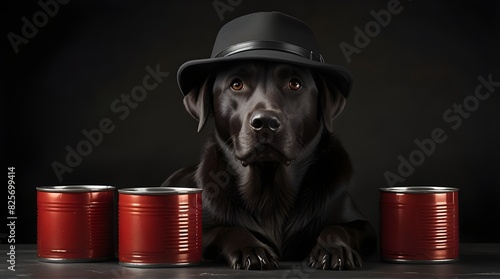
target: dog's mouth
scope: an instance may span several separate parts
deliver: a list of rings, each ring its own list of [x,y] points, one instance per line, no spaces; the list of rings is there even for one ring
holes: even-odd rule
[[[293,158],[289,158],[281,151],[269,144],[265,144],[259,143],[252,149],[243,156],[236,156],[243,166],[247,166],[250,164],[270,162],[283,164],[289,166],[294,160]]]

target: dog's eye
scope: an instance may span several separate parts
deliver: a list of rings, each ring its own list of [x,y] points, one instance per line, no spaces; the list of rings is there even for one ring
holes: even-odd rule
[[[233,81],[232,79],[231,86],[230,84],[231,89],[235,91],[239,91],[243,89],[244,85],[243,87],[243,82],[239,79],[234,79]]]
[[[301,84],[300,80],[299,80],[296,78],[292,78],[289,82],[288,86],[289,88],[290,89],[296,91],[300,90],[302,88],[302,84]]]

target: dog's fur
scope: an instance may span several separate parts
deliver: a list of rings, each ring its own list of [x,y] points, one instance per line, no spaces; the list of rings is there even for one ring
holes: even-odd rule
[[[215,130],[204,149],[201,163],[196,167],[181,169],[168,178],[164,185],[184,185],[203,188],[203,256],[210,260],[222,254],[232,267],[238,269],[269,269],[278,267],[278,260],[308,260],[310,267],[326,269],[350,269],[362,266],[361,254],[371,254],[376,247],[376,238],[372,227],[357,210],[347,191],[352,170],[348,155],[339,142],[332,134],[332,120],[343,110],[345,99],[332,83],[324,79],[321,75],[306,68],[272,62],[252,61],[224,65],[207,77],[204,83],[187,94],[184,101],[187,111],[199,121],[198,131],[202,129],[210,114],[214,116]]]

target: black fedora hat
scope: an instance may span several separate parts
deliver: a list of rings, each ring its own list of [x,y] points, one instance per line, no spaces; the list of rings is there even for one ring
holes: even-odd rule
[[[282,62],[308,67],[321,73],[338,87],[343,96],[347,98],[352,86],[352,75],[348,70],[340,66],[325,63],[319,51],[314,34],[306,24],[296,18],[277,12],[259,12],[242,16],[227,23],[221,28],[216,38],[212,51],[211,58],[188,61],[181,65],[177,74],[178,85],[185,96],[193,88],[200,85],[214,68],[226,62],[244,60],[262,60]]]

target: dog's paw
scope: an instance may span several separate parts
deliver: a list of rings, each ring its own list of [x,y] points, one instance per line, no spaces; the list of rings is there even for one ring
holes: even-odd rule
[[[244,247],[246,248],[238,249],[227,254],[226,257],[229,263],[233,269],[259,269],[263,270],[268,269],[278,269],[277,257],[274,252],[269,249],[265,247]]]
[[[331,231],[326,234],[323,233],[318,239],[318,243],[312,250],[309,259],[309,266],[312,268],[321,269],[346,270],[358,268],[362,267],[362,259],[359,253],[353,249],[338,235]]]

